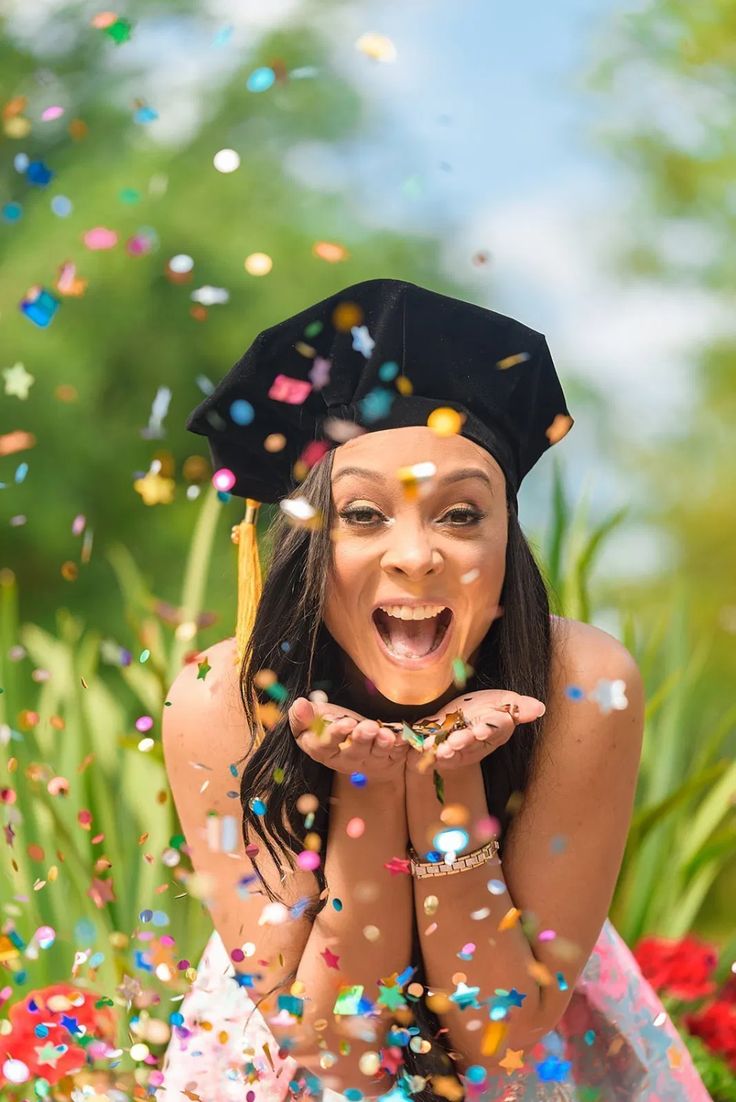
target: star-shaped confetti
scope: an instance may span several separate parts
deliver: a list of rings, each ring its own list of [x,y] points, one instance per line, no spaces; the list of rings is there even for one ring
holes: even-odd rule
[[[510,1074],[512,1071],[521,1069],[523,1066],[523,1050],[512,1050],[507,1047],[503,1060],[499,1061],[499,1066],[503,1068]]]
[[[353,337],[353,349],[362,353],[367,359],[373,350],[375,342],[370,336],[366,325],[360,326],[352,326],[351,333]]]
[[[5,380],[5,386],[4,391],[6,395],[17,397],[22,400],[27,399],[30,388],[35,381],[35,377],[26,371],[24,364],[21,362],[16,362],[12,368],[3,369],[3,376]]]
[[[308,374],[315,390],[319,390],[325,386],[329,380],[332,363],[330,359],[316,355],[313,364]]]
[[[379,994],[377,1002],[391,1010],[402,1008],[407,1005],[402,993],[398,987],[379,984]]]
[[[477,996],[480,991],[480,987],[470,987],[462,982],[457,984],[456,990],[453,994],[449,996],[450,1000],[455,1002],[462,1010],[469,1006],[475,1009],[479,1009],[481,1005],[477,1000]]]
[[[197,679],[205,680],[207,675],[210,671],[212,667],[209,664],[207,657],[206,656],[202,662],[197,663],[198,670]]]
[[[384,867],[389,870],[392,876],[403,873],[410,874],[410,860],[397,857],[392,857],[389,862],[384,863]]]
[[[621,679],[613,680],[599,679],[594,690],[587,696],[591,700],[596,701],[602,714],[607,715],[613,710],[623,710],[629,705],[625,692],[625,681]]]
[[[49,1042],[41,1046],[36,1046],[35,1051],[37,1055],[37,1064],[48,1064],[56,1069],[56,1063],[64,1054],[68,1050],[66,1045],[55,1046]]]
[[[325,948],[321,954],[327,967],[333,968],[339,970],[339,957],[333,953],[329,948]]]
[[[62,1015],[60,1024],[68,1030],[73,1035],[78,1033],[82,1034],[82,1030],[78,1023],[77,1019],[73,1017],[65,1015]]]
[[[102,880],[94,877],[92,884],[87,893],[100,910],[107,902],[112,902],[116,901],[112,880]]]
[[[139,493],[146,505],[168,504],[172,502],[175,485],[175,481],[152,472],[148,472],[143,478],[136,479],[133,484],[134,489]]]
[[[539,1078],[544,1082],[566,1082],[572,1065],[570,1061],[561,1060],[554,1056],[550,1055],[545,1060],[540,1063],[535,1064],[535,1069]]]

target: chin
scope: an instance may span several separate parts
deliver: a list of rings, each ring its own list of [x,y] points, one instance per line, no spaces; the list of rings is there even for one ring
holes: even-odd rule
[[[430,704],[445,694],[452,684],[452,678],[437,678],[431,681],[421,682],[414,671],[398,679],[379,677],[371,680],[377,692],[381,694],[384,698],[398,705],[415,706]]]

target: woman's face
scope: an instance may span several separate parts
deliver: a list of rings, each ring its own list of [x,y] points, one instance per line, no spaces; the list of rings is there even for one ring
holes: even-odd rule
[[[504,473],[489,453],[461,435],[441,438],[429,428],[416,426],[366,433],[335,448],[332,473],[332,565],[324,615],[325,626],[347,657],[347,673],[357,701],[372,701],[376,718],[389,719],[376,711],[384,701],[407,705],[422,705],[458,695],[452,663],[459,658],[472,667],[482,641],[497,614],[504,580],[507,537],[507,510]],[[380,605],[405,601],[449,608],[453,612],[438,648],[422,658],[408,657],[426,650],[439,639],[447,611],[418,625],[373,611]],[[414,490],[398,476],[402,470],[432,463],[436,469],[431,478],[414,481]]]

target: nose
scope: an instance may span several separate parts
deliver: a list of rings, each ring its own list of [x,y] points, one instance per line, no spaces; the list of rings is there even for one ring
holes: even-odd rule
[[[403,525],[396,524],[391,534],[390,543],[382,557],[381,564],[386,571],[399,573],[409,578],[420,578],[429,573],[440,573],[444,564],[441,552],[434,544],[432,534],[422,525],[407,524]]]

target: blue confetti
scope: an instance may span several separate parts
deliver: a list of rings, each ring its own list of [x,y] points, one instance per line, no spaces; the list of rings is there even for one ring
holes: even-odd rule
[[[58,196],[54,196],[51,201],[51,208],[53,213],[60,217],[66,217],[73,211],[73,205],[70,199],[65,196],[60,195]]]
[[[247,85],[248,90],[254,92],[260,92],[265,91],[272,86],[275,80],[275,72],[269,67],[260,67],[253,71],[248,78]]]
[[[11,223],[19,221],[22,216],[23,212],[21,205],[16,202],[9,202],[2,207],[2,214],[3,220]]]
[[[60,303],[52,294],[38,285],[29,290],[26,297],[20,304],[21,311],[35,324],[41,328],[48,327],[58,310]]]
[[[251,423],[254,418],[254,409],[250,402],[244,399],[238,399],[233,402],[230,407],[230,415],[233,421],[239,425],[246,425]]]
[[[26,170],[26,176],[30,183],[37,186],[45,187],[55,175],[42,161],[31,161]]]
[[[378,372],[379,377],[382,382],[390,382],[395,378],[399,370],[399,365],[394,361],[387,361],[381,365]]]
[[[158,119],[158,113],[153,109],[145,106],[136,110],[133,116],[134,122],[142,124],[147,124]]]

